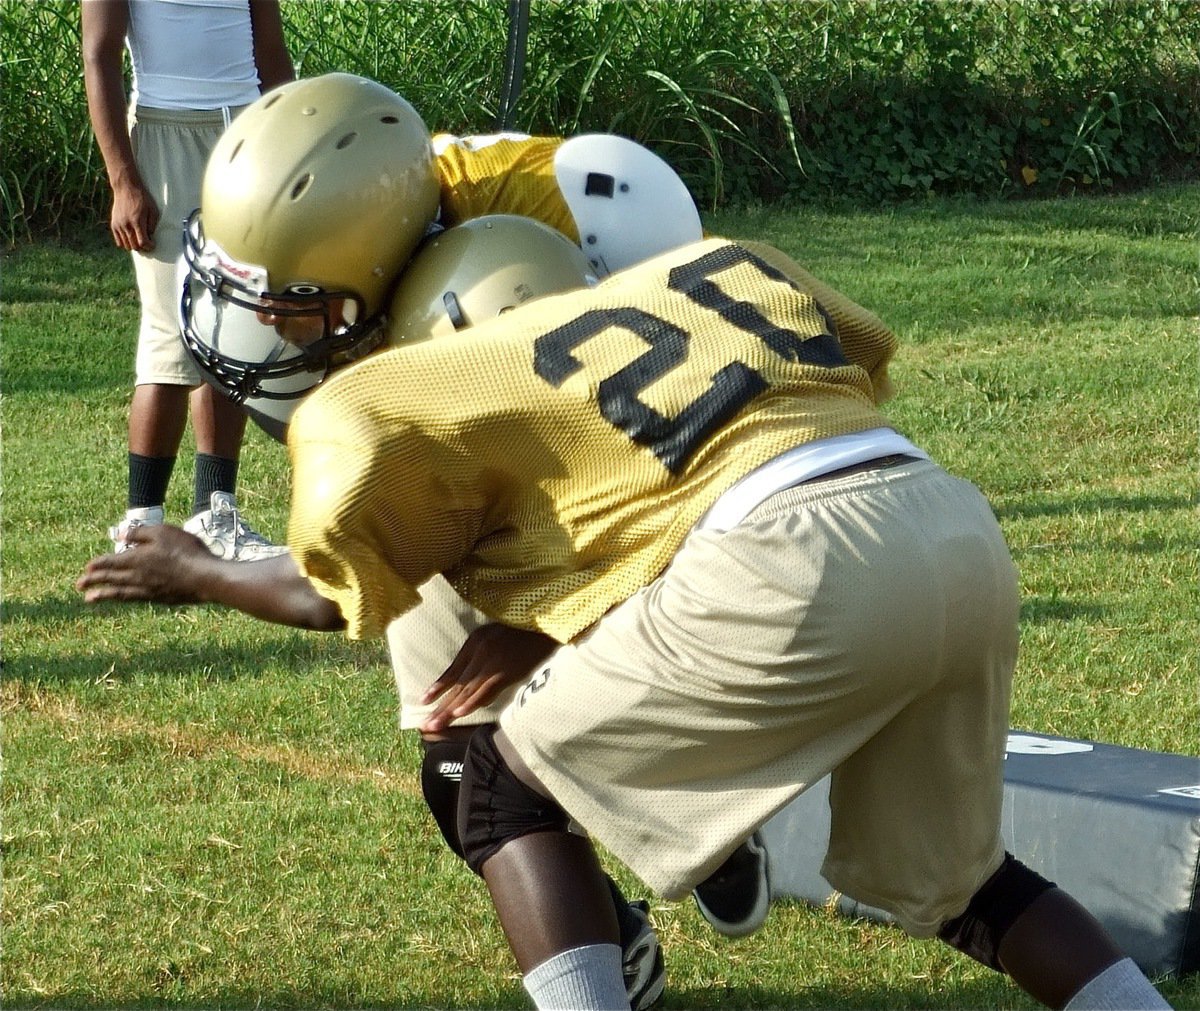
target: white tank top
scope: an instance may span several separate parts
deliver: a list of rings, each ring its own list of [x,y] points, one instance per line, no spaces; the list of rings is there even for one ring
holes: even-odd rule
[[[153,108],[210,110],[247,105],[259,97],[259,79],[254,59],[249,0],[130,0],[127,42],[133,69],[131,103]]]

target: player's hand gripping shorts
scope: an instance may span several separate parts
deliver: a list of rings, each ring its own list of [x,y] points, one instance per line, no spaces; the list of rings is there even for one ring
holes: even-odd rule
[[[389,624],[387,630],[388,647],[400,704],[400,729],[416,729],[433,711],[438,703],[423,704],[420,700],[426,689],[449,666],[470,634],[491,620],[462,599],[442,576],[435,576],[419,587],[422,602]],[[456,720],[455,726],[471,726],[494,722],[516,692],[517,685],[504,690],[492,703]]]

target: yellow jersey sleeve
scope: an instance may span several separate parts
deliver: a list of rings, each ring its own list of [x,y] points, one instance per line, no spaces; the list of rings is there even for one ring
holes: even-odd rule
[[[533,218],[561,232],[575,244],[579,243],[578,229],[558,186],[554,171],[554,157],[562,142],[561,138],[539,137],[510,133],[465,137],[439,133],[432,140],[441,187],[441,224],[447,228],[486,214],[511,214]]]
[[[848,358],[866,370],[871,380],[876,404],[882,404],[894,395],[894,388],[888,374],[888,364],[894,353],[896,342],[893,332],[873,313],[857,304],[840,292],[821,281],[779,250],[764,243],[744,241],[744,246],[784,273],[798,286],[813,297],[831,315],[838,338]]]
[[[595,287],[539,300],[448,339],[381,352],[334,376],[304,401],[288,430],[296,491],[287,540],[302,570],[341,610],[353,637],[377,635],[416,599],[415,586],[439,571],[463,597],[497,620],[569,640],[661,572],[697,520],[728,487],[765,461],[808,441],[885,425],[877,409],[871,373],[885,366],[896,342],[882,326],[850,356],[838,341],[829,311],[805,288],[810,279],[735,242],[713,239],[682,247],[617,274]]]

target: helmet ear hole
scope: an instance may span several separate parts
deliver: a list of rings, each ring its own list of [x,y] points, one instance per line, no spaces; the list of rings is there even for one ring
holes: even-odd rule
[[[615,182],[614,177],[606,173],[588,172],[584,190],[585,196],[599,196],[612,198],[615,190]]]
[[[311,174],[304,174],[293,186],[290,195],[290,199],[294,201],[300,199],[312,184],[312,178]]]
[[[448,291],[443,294],[442,300],[451,323],[455,330],[461,330],[467,326],[467,321],[456,294],[452,291]]]

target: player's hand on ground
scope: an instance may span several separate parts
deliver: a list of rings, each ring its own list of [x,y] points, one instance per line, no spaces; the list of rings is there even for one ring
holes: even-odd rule
[[[89,560],[75,587],[82,592],[87,603],[106,601],[151,601],[170,604],[195,603],[201,600],[198,593],[205,568],[216,560],[201,540],[178,527],[168,525],[135,526],[126,534],[126,542],[133,549],[99,556]]]
[[[455,719],[462,717],[491,702],[507,687],[528,678],[557,645],[553,639],[538,632],[513,628],[500,624],[488,624],[477,629],[470,634],[452,663],[424,694],[421,701],[426,704],[438,701],[438,705],[419,728],[426,733],[442,731]]]

